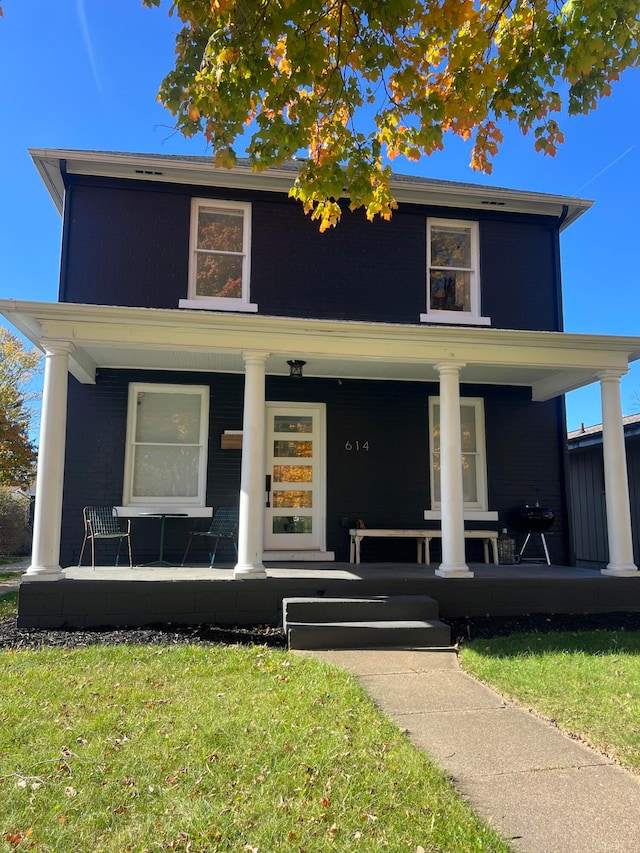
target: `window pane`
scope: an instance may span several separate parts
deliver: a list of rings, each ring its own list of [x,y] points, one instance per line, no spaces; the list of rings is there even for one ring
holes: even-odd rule
[[[243,260],[241,255],[231,255],[204,253],[198,252],[197,257],[196,280],[196,295],[201,296],[211,296],[227,298],[242,298],[242,270]]]
[[[313,494],[311,490],[301,491],[282,490],[284,491],[273,491],[273,505],[277,508],[312,508],[312,498]]]
[[[289,483],[293,483],[312,482],[313,468],[311,465],[287,466],[278,465],[273,467],[273,476],[274,482],[278,483],[282,482]]]
[[[437,310],[460,311],[470,312],[471,308],[470,295],[470,273],[462,271],[454,271],[448,272],[431,269],[430,274],[430,308]]]
[[[200,439],[201,395],[161,393],[138,391],[137,398],[136,429],[135,442],[173,444],[198,444]]]
[[[135,450],[133,482],[133,497],[139,498],[168,497],[198,497],[198,477],[200,454],[200,447],[154,446],[137,446]]]
[[[471,268],[471,228],[463,226],[452,226],[438,225],[431,228],[431,266],[438,266]]]
[[[313,416],[278,415],[274,415],[274,432],[285,433],[311,433],[313,428]]]
[[[206,249],[241,253],[243,249],[243,212],[200,208],[199,212],[197,245],[198,249]]]
[[[475,452],[477,448],[476,445],[476,430],[475,407],[462,405],[461,408],[461,430],[462,452]]]
[[[274,457],[312,457],[312,441],[274,441]]]
[[[463,454],[462,459],[463,485],[463,497],[465,503],[474,503],[478,501],[477,488],[476,465],[477,460],[475,455]]]
[[[433,434],[433,449],[437,454],[440,449],[440,408],[439,404],[434,404],[433,409],[433,422],[432,426]]]
[[[437,453],[433,455],[434,480],[433,485],[434,493],[431,499],[436,502],[441,502],[440,471],[440,454]]]
[[[312,517],[290,516],[273,516],[273,534],[312,534]]]

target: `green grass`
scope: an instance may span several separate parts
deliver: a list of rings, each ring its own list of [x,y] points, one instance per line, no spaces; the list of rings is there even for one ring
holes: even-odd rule
[[[18,595],[18,589],[7,593],[0,594],[0,620],[13,618],[17,615]]]
[[[6,571],[4,572],[0,571],[0,581],[15,579],[21,576],[22,572],[18,571]]]
[[[352,676],[312,659],[262,647],[187,646],[91,647],[70,650],[0,651],[2,690],[0,694],[0,851],[31,849],[43,853],[150,851],[243,851],[309,853],[332,851],[423,851],[432,853],[510,850],[471,811],[445,778],[392,723],[382,718]]]
[[[478,640],[462,648],[461,661],[464,669],[509,696],[553,720],[566,732],[576,735],[629,768],[640,772],[640,633],[632,632],[596,630],[571,633],[525,634],[487,640]]]

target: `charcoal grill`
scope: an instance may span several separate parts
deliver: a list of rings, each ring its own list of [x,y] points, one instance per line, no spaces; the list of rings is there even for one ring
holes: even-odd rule
[[[544,533],[549,530],[553,524],[555,518],[553,510],[547,507],[540,506],[538,502],[533,505],[526,505],[520,509],[519,518],[522,525],[527,531],[526,537],[523,545],[519,553],[520,560],[523,560],[523,554],[531,538],[532,534],[539,533],[546,560],[547,565],[551,565],[551,561]]]

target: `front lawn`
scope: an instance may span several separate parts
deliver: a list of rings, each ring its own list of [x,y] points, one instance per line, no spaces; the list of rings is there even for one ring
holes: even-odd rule
[[[640,772],[640,631],[587,631],[516,634],[512,636],[477,640],[461,648],[461,663],[465,670],[510,697],[551,719],[563,730],[581,738],[627,767]]]
[[[308,658],[258,646],[173,645],[95,646],[82,648],[0,651],[3,689],[0,694],[0,850],[69,853],[180,851],[187,853],[222,851],[321,853],[328,851],[399,851],[433,853],[510,850],[509,846],[478,820],[441,773],[392,723],[382,718],[351,675]]]

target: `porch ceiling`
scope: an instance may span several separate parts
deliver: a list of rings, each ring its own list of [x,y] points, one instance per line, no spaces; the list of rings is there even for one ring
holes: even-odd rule
[[[605,370],[625,372],[630,362],[640,358],[640,338],[472,328],[314,320],[183,310],[137,308],[0,300],[0,312],[31,342],[42,349],[48,342],[67,341],[74,344],[69,369],[80,382],[93,383],[97,368],[110,368],[244,373],[243,351],[268,353],[267,374],[288,375],[287,359],[305,359],[305,377],[372,379],[408,381],[437,381],[436,363],[452,360],[463,364],[460,375],[462,383],[531,386],[533,399],[544,400],[593,382]]]

